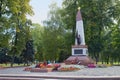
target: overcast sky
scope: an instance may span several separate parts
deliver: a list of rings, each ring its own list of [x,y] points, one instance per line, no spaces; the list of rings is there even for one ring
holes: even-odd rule
[[[61,6],[62,2],[62,0],[31,0],[30,5],[32,6],[34,13],[34,15],[32,16],[28,16],[28,19],[31,19],[33,23],[38,23],[42,25],[42,22],[47,19],[47,15],[49,10],[49,5],[53,2],[57,2],[57,5],[60,6]]]

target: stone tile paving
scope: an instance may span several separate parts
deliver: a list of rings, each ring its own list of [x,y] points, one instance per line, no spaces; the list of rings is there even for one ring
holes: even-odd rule
[[[103,68],[85,68],[78,71],[68,72],[49,72],[45,73],[37,72],[32,72],[24,71],[22,70],[26,67],[12,68],[10,68],[0,69],[0,74],[24,74],[39,75],[46,75],[44,76],[48,75],[51,76],[55,75],[58,76],[56,75],[63,76],[120,76],[120,67],[118,66],[111,66],[113,67]]]

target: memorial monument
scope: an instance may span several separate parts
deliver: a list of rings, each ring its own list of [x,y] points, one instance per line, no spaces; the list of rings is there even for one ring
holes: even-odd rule
[[[93,63],[93,61],[88,55],[88,47],[85,43],[85,39],[84,30],[83,22],[80,10],[80,9],[79,7],[76,17],[76,26],[75,41],[75,45],[72,45],[72,56],[71,56],[65,60],[65,63],[68,64],[76,64],[87,65],[91,63]]]

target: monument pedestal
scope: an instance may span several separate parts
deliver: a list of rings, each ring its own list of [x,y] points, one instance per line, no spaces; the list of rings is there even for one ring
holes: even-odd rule
[[[76,64],[81,65],[88,66],[88,64],[94,64],[94,62],[89,56],[83,55],[73,55],[69,57],[63,62],[66,64]]]
[[[73,45],[72,48],[72,55],[88,55],[88,46],[86,45]]]
[[[88,55],[88,50],[87,45],[73,45],[72,48],[72,56],[71,56],[64,61],[66,64],[76,64],[88,66],[86,65],[90,64],[94,63],[94,62]]]
[[[71,56],[67,59],[65,61],[66,64],[76,64],[87,65],[95,62],[88,56],[88,47],[89,46],[85,45],[85,40],[84,31],[83,22],[80,10],[80,9],[79,7],[76,17],[76,28],[75,37],[76,35],[75,41],[75,45],[72,46],[72,56]]]

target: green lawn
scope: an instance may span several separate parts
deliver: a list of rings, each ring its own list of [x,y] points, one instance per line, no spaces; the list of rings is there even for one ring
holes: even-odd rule
[[[10,67],[12,65],[9,63],[7,64],[0,64],[0,66],[5,67]],[[19,64],[14,64],[13,67],[25,66],[23,65],[25,64],[21,64],[17,65]]]

